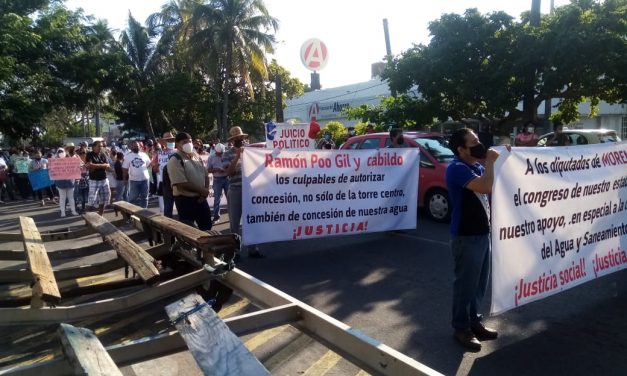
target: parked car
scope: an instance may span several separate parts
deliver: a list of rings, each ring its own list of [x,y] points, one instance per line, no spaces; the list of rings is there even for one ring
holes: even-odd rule
[[[420,149],[418,200],[418,206],[425,209],[430,218],[439,222],[450,222],[451,208],[445,178],[445,172],[448,165],[454,158],[454,154],[448,147],[448,142],[442,134],[429,132],[403,132],[405,145]],[[342,145],[340,149],[371,149],[384,148],[392,144],[388,133],[374,133],[351,137]]]
[[[614,130],[604,129],[566,129],[562,132],[570,137],[571,145],[580,145],[613,142],[620,142],[621,140]],[[546,146],[553,136],[553,131],[539,137],[537,144],[537,146]]]

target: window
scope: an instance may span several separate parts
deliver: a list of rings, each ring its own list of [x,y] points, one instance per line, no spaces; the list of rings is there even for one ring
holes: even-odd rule
[[[358,149],[358,147],[360,143],[359,142],[355,142],[351,144],[348,147],[348,149]]]
[[[623,139],[627,139],[627,117],[623,117],[622,120],[621,138]]]
[[[380,142],[379,138],[368,138],[370,139],[366,139],[362,144],[361,149],[378,149],[380,144]]]

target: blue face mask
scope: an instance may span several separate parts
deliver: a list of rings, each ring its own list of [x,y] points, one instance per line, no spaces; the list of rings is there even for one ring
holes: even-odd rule
[[[329,141],[331,139],[331,135],[326,135],[324,136],[325,140]]]

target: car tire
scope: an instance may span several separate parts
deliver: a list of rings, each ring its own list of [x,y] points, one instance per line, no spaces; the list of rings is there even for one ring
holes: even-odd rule
[[[432,189],[427,195],[425,201],[425,209],[429,217],[433,220],[437,222],[446,223],[450,222],[451,212],[451,207],[449,197],[447,191],[440,189]]]

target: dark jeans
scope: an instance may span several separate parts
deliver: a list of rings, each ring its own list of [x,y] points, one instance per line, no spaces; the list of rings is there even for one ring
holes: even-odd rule
[[[198,197],[192,197],[178,196],[174,198],[180,221],[193,226],[195,222],[199,229],[204,231],[212,229],[212,222],[211,211],[207,202],[204,198],[200,201]]]
[[[451,248],[454,261],[454,269],[455,277],[453,289],[453,304],[452,325],[455,330],[465,330],[470,328],[472,324],[480,322],[483,317],[479,313],[480,306],[487,289],[490,271],[490,238],[487,234],[478,236],[453,236],[451,240]]]
[[[28,179],[28,175],[23,173],[21,173],[16,175],[15,181],[19,192],[22,199],[28,199],[33,193]]]
[[[173,214],[174,200],[173,193],[171,187],[169,188],[162,187],[163,200],[164,208],[164,216],[168,217],[169,218],[173,218]]]

